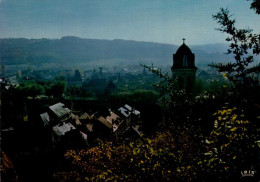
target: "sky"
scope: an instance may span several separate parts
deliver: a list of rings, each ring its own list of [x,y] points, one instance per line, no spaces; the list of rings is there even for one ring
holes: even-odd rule
[[[236,19],[238,27],[243,28],[252,28],[256,33],[260,33],[260,16],[255,14],[253,10],[250,10],[250,3],[246,0],[0,0],[0,38],[48,38],[53,39],[60,38],[64,36],[76,36],[82,38],[107,39],[111,40],[118,39],[154,42],[173,44],[177,45],[182,43],[182,38],[186,38],[187,44],[193,45],[204,44],[225,43],[225,39],[226,35],[216,30],[219,26],[212,18],[212,14],[216,14],[221,7],[228,8]]]

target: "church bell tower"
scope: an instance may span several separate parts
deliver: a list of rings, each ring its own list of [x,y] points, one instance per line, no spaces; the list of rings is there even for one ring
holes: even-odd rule
[[[194,53],[192,53],[190,49],[185,43],[185,39],[183,39],[183,43],[178,49],[174,55],[173,53],[173,66],[171,67],[172,73],[172,77],[173,79],[177,79],[179,87],[179,88],[183,88],[186,89],[187,92],[191,92],[195,82],[197,68],[195,65],[195,57]]]

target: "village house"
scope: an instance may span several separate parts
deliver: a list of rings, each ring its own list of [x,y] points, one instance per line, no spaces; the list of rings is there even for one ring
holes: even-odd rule
[[[136,110],[130,106],[126,104],[125,105],[119,108],[118,111],[119,115],[126,121],[126,125],[130,126],[131,125],[135,123],[139,120],[140,120],[140,111]]]
[[[113,139],[124,136],[129,137],[124,134],[133,135],[131,134],[135,133],[140,136],[140,132],[135,124],[136,122],[140,120],[140,111],[137,110],[126,104],[114,112],[110,109],[102,114],[96,112],[91,115],[85,112],[80,116],[73,114],[70,109],[66,108],[63,103],[57,103],[51,106],[49,106],[49,111],[40,114],[41,119],[44,127],[48,126],[47,129],[52,131],[52,142],[55,144],[62,142],[60,141],[73,144],[73,139],[76,143],[76,141],[83,141],[83,143],[88,144],[93,142],[98,138],[103,139],[108,138]]]

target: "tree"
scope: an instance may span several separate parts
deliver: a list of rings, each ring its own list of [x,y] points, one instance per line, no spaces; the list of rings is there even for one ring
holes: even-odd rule
[[[251,9],[254,9],[258,15],[259,13],[260,15],[260,1],[258,0],[253,0],[253,2],[251,4]],[[248,1],[249,1],[250,0],[248,0]]]
[[[239,178],[242,170],[259,170],[256,164],[256,160],[258,157],[259,148],[258,144],[259,138],[258,134],[260,130],[259,121],[259,95],[260,91],[259,82],[259,78],[256,76],[260,69],[260,65],[253,67],[252,66],[254,59],[253,55],[258,56],[260,53],[260,34],[256,34],[250,29],[240,29],[235,26],[235,19],[233,19],[228,10],[221,8],[219,13],[213,15],[213,19],[217,21],[221,26],[217,30],[228,34],[226,41],[230,43],[227,54],[232,54],[234,57],[234,62],[223,64],[210,65],[214,67],[219,71],[223,73],[223,77],[226,77],[230,82],[230,88],[228,91],[228,97],[225,98],[226,107],[216,112],[215,128],[210,134],[206,143],[206,156],[204,162],[208,165],[207,174],[213,177],[222,176],[222,178],[230,179]],[[259,1],[254,0],[251,4],[251,8],[255,10],[258,15],[259,13]]]
[[[259,55],[260,51],[260,34],[253,34],[251,29],[240,29],[236,28],[235,23],[235,19],[233,19],[228,10],[221,8],[219,13],[213,15],[213,19],[217,21],[220,25],[219,31],[226,33],[229,35],[225,40],[230,43],[229,48],[227,54],[231,54],[234,56],[235,62],[231,62],[226,64],[221,63],[217,64],[211,66],[216,68],[218,71],[223,73],[223,76],[228,78],[230,82],[232,90],[234,93],[235,99],[240,98],[246,99],[247,101],[251,99],[255,100],[255,96],[257,96],[259,92],[259,80],[255,73],[260,72],[260,66],[253,67],[251,66],[254,60],[253,55],[249,54],[250,50],[254,55]]]
[[[163,110],[165,111],[165,115],[167,115],[167,121],[164,121],[165,124],[180,124],[184,122],[189,115],[190,114],[190,110],[189,106],[190,106],[192,101],[187,93],[184,89],[179,88],[177,80],[171,78],[168,74],[169,73],[163,74],[160,69],[155,69],[152,64],[151,68],[150,66],[142,65],[143,66],[161,79],[159,83],[152,84],[160,91],[160,98],[161,96],[160,103],[164,106]]]
[[[26,97],[30,96],[34,98],[35,96],[40,95],[44,93],[44,87],[34,81],[30,81],[26,82],[22,82],[18,88],[17,89],[17,95],[18,97],[22,97],[26,98]]]
[[[63,94],[65,90],[65,82],[60,82],[60,81],[58,82],[53,84],[48,88],[46,88],[46,95],[50,96],[54,96],[56,98],[62,98]]]

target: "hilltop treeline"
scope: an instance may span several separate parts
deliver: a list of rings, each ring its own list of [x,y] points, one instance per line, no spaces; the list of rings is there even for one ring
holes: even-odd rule
[[[58,39],[30,39],[20,38],[0,39],[0,51],[1,53],[0,58],[2,64],[17,64],[40,63],[75,63],[102,60],[108,62],[113,60],[117,60],[131,63],[133,61],[163,64],[163,65],[172,64],[172,54],[176,52],[178,46],[174,45],[148,42],[144,42],[120,40],[109,40],[85,39],[69,36]],[[218,44],[214,45],[198,46],[192,46],[193,50],[196,55],[196,60],[197,64],[206,65],[213,62],[219,62],[224,60],[229,61],[230,57],[224,54],[226,45]]]

